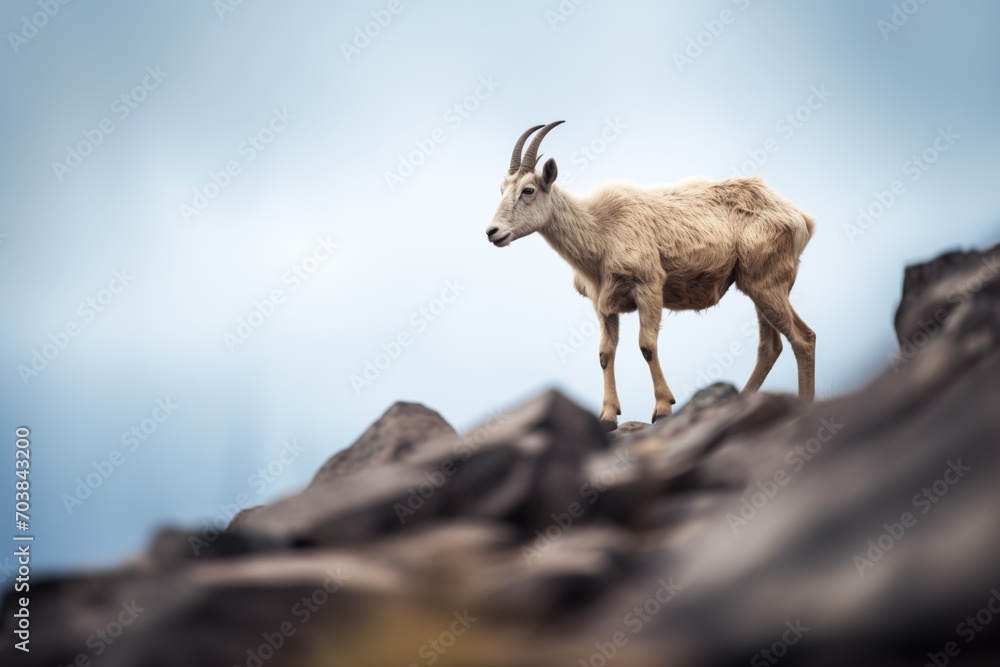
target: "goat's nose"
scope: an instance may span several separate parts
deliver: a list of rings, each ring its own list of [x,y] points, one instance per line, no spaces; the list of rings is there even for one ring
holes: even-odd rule
[[[494,226],[488,230],[487,229],[487,234],[488,238],[490,238],[499,231],[499,228]]]

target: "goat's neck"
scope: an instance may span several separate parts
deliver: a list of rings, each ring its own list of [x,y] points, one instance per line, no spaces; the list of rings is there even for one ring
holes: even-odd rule
[[[602,240],[597,223],[588,206],[573,194],[556,185],[549,195],[552,199],[553,211],[551,218],[539,232],[556,251],[562,257],[575,268],[589,276],[596,278],[603,254]]]

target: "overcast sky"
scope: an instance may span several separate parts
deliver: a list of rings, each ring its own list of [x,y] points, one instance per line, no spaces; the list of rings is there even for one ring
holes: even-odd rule
[[[33,430],[32,493],[37,566],[60,568],[108,564],[134,553],[165,523],[201,526],[243,495],[257,504],[293,490],[396,400],[423,401],[463,429],[552,385],[597,411],[602,385],[590,304],[573,291],[571,270],[539,236],[499,251],[484,236],[514,140],[529,125],[566,119],[546,140],[544,153],[557,159],[565,186],[582,192],[612,177],[650,183],[755,172],[817,219],[818,230],[804,254],[792,302],[817,334],[817,387],[820,397],[850,391],[887,367],[895,342],[891,324],[905,265],[948,249],[996,242],[1000,236],[996,184],[1000,5],[986,0],[918,3],[884,0],[655,2],[651,1],[361,2],[69,2],[11,0],[0,11],[4,31],[0,240],[3,328],[0,355],[0,421],[10,450],[18,424]],[[710,378],[744,384],[753,366],[757,335],[752,303],[734,289],[716,309],[665,316],[659,349],[668,383],[682,402]],[[653,404],[651,381],[637,344],[638,320],[627,315],[616,367],[624,419],[648,420]],[[763,388],[794,392],[796,369],[788,346]]]

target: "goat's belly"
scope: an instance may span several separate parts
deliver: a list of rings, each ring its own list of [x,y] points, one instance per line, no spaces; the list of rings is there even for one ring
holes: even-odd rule
[[[607,293],[606,299],[603,308],[604,312],[611,313],[630,313],[636,311],[638,307],[635,299],[634,292],[637,283],[634,278],[628,277],[618,276],[612,284],[611,288]]]
[[[717,304],[725,294],[734,281],[734,273],[730,270],[716,272],[706,272],[686,274],[675,274],[668,276],[663,286],[663,307],[672,310],[700,310],[708,308]]]

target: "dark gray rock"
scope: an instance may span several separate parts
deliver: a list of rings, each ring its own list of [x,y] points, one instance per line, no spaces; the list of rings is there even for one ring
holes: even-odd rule
[[[922,338],[917,336],[919,331],[928,339],[933,339],[941,329],[953,326],[962,327],[962,317],[951,317],[956,311],[977,309],[976,304],[985,305],[987,311],[996,304],[1000,287],[1000,244],[984,251],[955,251],[944,254],[928,262],[907,267],[905,271],[901,301],[894,318],[895,327],[902,348],[908,344],[923,348]],[[971,322],[971,328],[979,328],[978,323]]]
[[[641,430],[651,425],[649,423],[636,421],[628,421],[616,426],[616,430],[612,431],[608,434],[611,439],[621,438],[619,437]]]
[[[730,383],[716,382],[697,391],[685,405],[674,414],[698,412],[724,405],[738,398],[740,392]]]
[[[232,532],[261,535],[303,546],[333,546],[376,538],[441,518],[460,517],[507,521],[527,533],[551,523],[550,515],[580,500],[578,485],[586,455],[606,449],[608,443],[595,417],[553,390],[500,417],[491,420],[464,437],[446,436],[421,442],[398,456],[398,460],[341,478],[336,484],[312,484],[303,492],[236,518],[230,528]]]
[[[417,444],[434,438],[456,434],[455,430],[436,412],[416,403],[398,402],[392,406],[351,445],[328,460],[319,470],[313,480],[313,485],[335,480],[399,460],[414,449]]]
[[[287,541],[260,534],[247,534],[214,530],[194,532],[175,528],[165,528],[154,536],[146,556],[153,561],[168,566],[185,560],[204,559],[221,559],[250,554],[258,554],[283,550],[290,546]]]

